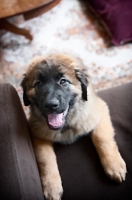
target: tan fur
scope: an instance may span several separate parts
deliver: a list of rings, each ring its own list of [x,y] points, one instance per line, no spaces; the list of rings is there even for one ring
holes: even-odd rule
[[[24,79],[21,86],[26,87],[28,96],[32,103],[32,98],[35,94],[33,86],[40,63],[45,61],[52,62],[56,65],[60,64],[60,68],[67,78],[73,83],[70,89],[78,94],[74,108],[69,112],[68,116],[67,123],[70,129],[66,131],[62,134],[59,130],[53,130],[49,129],[45,119],[36,107],[35,114],[31,113],[29,120],[30,125],[33,137],[34,148],[40,172],[44,193],[47,199],[59,200],[63,191],[61,183],[61,180],[57,166],[55,154],[52,146],[52,142],[71,143],[75,141],[78,137],[92,131],[92,139],[100,158],[103,167],[106,173],[110,178],[120,182],[125,179],[126,167],[125,163],[122,158],[118,150],[118,148],[114,139],[114,130],[111,122],[108,108],[105,102],[98,97],[94,92],[90,83],[89,84],[87,89],[88,95],[88,101],[84,101],[81,97],[82,92],[80,84],[75,75],[74,69],[83,70],[82,64],[76,59],[66,55],[51,55],[47,56],[43,56],[36,59],[31,63]],[[85,71],[85,75],[88,77]]]

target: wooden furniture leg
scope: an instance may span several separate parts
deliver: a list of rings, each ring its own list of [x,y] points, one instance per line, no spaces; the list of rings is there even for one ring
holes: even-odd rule
[[[32,40],[33,38],[33,37],[30,32],[31,31],[21,28],[17,27],[9,22],[5,19],[0,19],[0,28],[3,29],[7,30],[8,31],[12,32],[16,34],[25,36],[27,39]]]

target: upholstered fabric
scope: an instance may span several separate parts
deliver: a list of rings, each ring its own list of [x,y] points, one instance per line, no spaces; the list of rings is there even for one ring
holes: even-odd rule
[[[62,200],[117,200],[132,199],[132,155],[131,157],[132,149],[132,109],[131,105],[132,99],[132,83],[131,83],[114,88],[99,92],[99,96],[108,103],[113,124],[115,129],[117,142],[121,153],[127,165],[127,174],[126,179],[121,185],[112,181],[106,176],[102,167],[98,156],[91,140],[90,135],[88,135],[79,139],[74,143],[70,145],[66,145],[56,144],[54,145],[64,190]],[[5,200],[39,200],[44,199],[42,190],[37,166],[29,135],[29,131],[26,119],[16,91],[11,85],[3,84],[0,87],[0,199]]]
[[[29,133],[28,125],[19,98],[15,89],[11,85],[7,84],[0,84],[0,199],[3,200],[42,200],[44,199],[40,181],[39,176],[38,170],[34,154],[30,138]]]
[[[112,0],[114,1],[108,0],[88,0],[88,1],[97,14],[98,14],[106,26],[110,33],[112,37],[112,40],[111,40],[114,45],[118,45],[122,44],[126,42],[132,41],[132,1],[130,0]]]
[[[121,184],[116,183],[108,178],[105,174],[100,162],[99,158],[93,145],[91,140],[90,135],[80,138],[78,141],[71,145],[66,145],[55,144],[55,151],[57,155],[60,172],[62,179],[64,191],[64,195],[62,200],[88,200],[86,199],[95,200],[125,200],[123,199],[132,200],[132,155],[131,157],[132,149],[132,109],[131,105],[132,101],[132,83],[122,86],[118,87],[104,91],[99,92],[99,96],[107,102],[109,106],[112,119],[116,134],[116,140],[121,154],[126,162],[128,172],[125,181]]]

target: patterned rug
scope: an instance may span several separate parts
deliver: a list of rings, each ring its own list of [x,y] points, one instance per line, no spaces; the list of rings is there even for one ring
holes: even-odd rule
[[[8,32],[1,31],[0,35],[1,39],[1,53],[0,80],[4,82],[9,82],[16,88],[22,101],[22,90],[20,87],[20,83],[23,75],[28,65],[32,59],[36,56],[51,53],[67,53],[79,58],[82,60],[91,78],[95,90],[99,90],[104,89],[118,85],[128,82],[132,80],[132,44],[130,43],[123,46],[115,47],[110,45],[110,39],[108,35],[105,31],[98,18],[93,15],[85,5],[81,3],[77,0],[62,0],[60,3],[49,11],[35,18],[25,21],[24,20],[22,15],[15,17],[10,18],[11,22],[16,24],[17,26],[26,28],[30,30],[34,38],[32,42],[30,42],[22,36],[16,35],[12,33]],[[26,108],[24,108],[26,112],[28,112]]]

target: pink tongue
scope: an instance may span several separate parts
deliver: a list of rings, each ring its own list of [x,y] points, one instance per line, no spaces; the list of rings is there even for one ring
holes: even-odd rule
[[[63,121],[63,113],[59,114],[49,114],[48,117],[48,121],[51,126],[57,127],[62,125]]]

